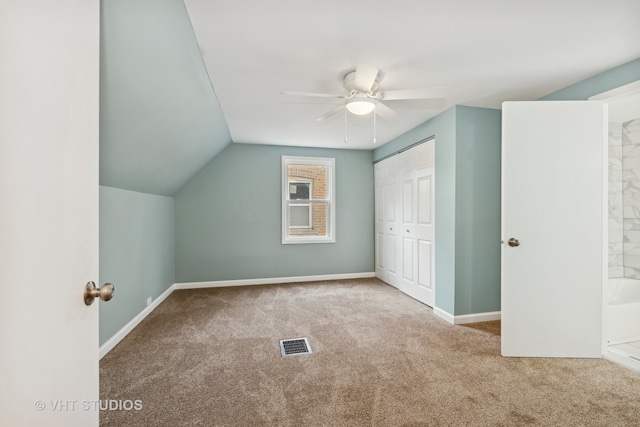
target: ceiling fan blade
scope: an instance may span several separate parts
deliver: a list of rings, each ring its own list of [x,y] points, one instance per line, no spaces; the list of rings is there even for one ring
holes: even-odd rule
[[[447,93],[447,89],[443,87],[435,87],[431,88],[404,89],[384,91],[377,94],[377,99],[386,101],[393,100],[425,99],[441,98],[445,98]]]
[[[324,98],[344,98],[344,95],[335,94],[319,93],[302,92],[286,91],[282,91],[281,94],[291,96],[317,97]]]
[[[355,81],[354,84],[355,88],[362,91],[367,92],[371,91],[379,72],[379,69],[370,65],[366,64],[358,63],[356,67]]]
[[[315,119],[316,122],[321,122],[326,120],[335,115],[344,109],[344,105],[339,105],[339,106],[320,116]]]
[[[376,114],[385,119],[390,120],[394,120],[398,118],[399,116],[395,111],[381,102],[377,102],[376,104],[376,108],[375,110]]]

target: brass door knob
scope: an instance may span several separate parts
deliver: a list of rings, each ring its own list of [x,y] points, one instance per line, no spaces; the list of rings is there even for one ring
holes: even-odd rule
[[[510,238],[508,241],[508,245],[511,247],[516,247],[520,244],[518,240],[514,238]]]
[[[113,284],[109,283],[105,284],[99,288],[97,288],[94,282],[92,280],[86,284],[84,291],[84,301],[86,305],[90,305],[93,303],[94,299],[98,297],[104,301],[108,301],[112,299],[115,289]]]

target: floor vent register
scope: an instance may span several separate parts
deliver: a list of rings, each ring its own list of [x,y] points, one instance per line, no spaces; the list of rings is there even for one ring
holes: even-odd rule
[[[282,357],[289,356],[308,354],[311,354],[312,352],[307,338],[296,338],[290,339],[280,340],[280,347]]]

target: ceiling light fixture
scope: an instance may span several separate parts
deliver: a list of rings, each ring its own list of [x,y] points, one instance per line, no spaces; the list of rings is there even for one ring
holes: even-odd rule
[[[345,133],[344,142],[347,143],[348,141],[348,112],[358,115],[365,115],[373,112],[373,143],[376,144],[376,116],[377,116],[375,108],[376,104],[371,101],[350,101],[348,100],[344,109],[344,115]],[[355,109],[349,108],[351,107]]]
[[[347,100],[346,107],[352,114],[359,115],[365,115],[371,113],[375,108],[374,102],[358,97],[357,97]]]

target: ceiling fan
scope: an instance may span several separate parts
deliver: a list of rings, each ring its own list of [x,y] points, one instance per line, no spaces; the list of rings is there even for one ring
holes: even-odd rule
[[[366,115],[372,112],[386,119],[394,119],[399,115],[382,101],[429,99],[444,100],[447,92],[446,88],[440,87],[391,90],[379,91],[379,84],[382,79],[382,72],[377,68],[368,64],[358,63],[355,70],[345,75],[343,85],[345,90],[344,94],[313,93],[305,92],[282,91],[281,94],[296,96],[326,98],[340,98],[345,100],[344,104],[340,105],[315,119],[317,121],[324,121],[345,109],[355,115]]]

